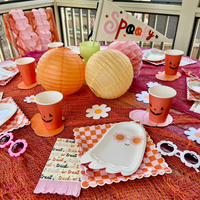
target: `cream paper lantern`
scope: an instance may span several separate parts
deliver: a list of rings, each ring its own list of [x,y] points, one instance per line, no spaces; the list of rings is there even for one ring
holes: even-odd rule
[[[112,99],[117,98],[123,95],[129,88],[132,82],[134,74],[132,65],[129,58],[123,53],[117,50],[113,49],[104,49],[94,54],[88,61],[86,65],[85,74],[86,83],[96,96],[99,97],[107,99]]]

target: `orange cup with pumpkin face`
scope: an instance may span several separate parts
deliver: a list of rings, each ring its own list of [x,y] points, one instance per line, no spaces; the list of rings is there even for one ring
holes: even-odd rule
[[[176,75],[181,61],[182,56],[184,53],[184,52],[180,50],[170,49],[171,50],[166,50],[165,53],[165,74],[170,75]]]
[[[149,89],[149,119],[154,122],[158,123],[162,123],[165,122],[169,113],[173,100],[177,93],[175,89],[172,88],[167,86],[154,86],[150,88]]]
[[[39,111],[41,115],[41,117],[43,121],[44,127],[48,130],[54,130],[60,128],[62,125],[62,101],[63,97],[62,93],[55,91],[46,91],[40,93],[35,96],[35,101],[37,105]]]
[[[51,49],[58,48],[62,48],[63,47],[63,43],[61,42],[54,42],[50,43],[47,45],[49,50]]]
[[[23,81],[25,85],[30,85],[36,83],[36,78],[35,65],[36,67],[35,59],[31,57],[22,57],[24,58],[20,58],[15,61],[17,67],[20,72],[22,77],[22,81]]]

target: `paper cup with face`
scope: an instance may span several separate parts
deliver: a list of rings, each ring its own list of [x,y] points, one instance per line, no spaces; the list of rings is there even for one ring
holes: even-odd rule
[[[62,102],[63,96],[60,92],[54,91],[46,91],[40,93],[35,96],[35,101],[37,105],[39,111],[41,115],[41,117],[43,121],[44,127],[48,130],[54,130],[62,126]]]
[[[165,74],[170,75],[176,75],[181,61],[182,56],[184,53],[183,51],[179,50],[169,49],[171,50],[166,50],[165,53]]]
[[[58,48],[62,48],[63,47],[63,43],[61,42],[54,42],[50,43],[47,45],[49,50],[51,49]]]
[[[23,81],[25,85],[30,85],[36,83],[36,78],[35,65],[36,67],[35,59],[31,57],[22,57],[24,58],[20,58],[15,61],[17,67],[20,72],[22,77],[22,81]]]
[[[154,86],[150,88],[149,89],[149,119],[154,122],[158,123],[162,123],[165,122],[169,113],[173,100],[177,93],[173,88],[166,86]]]

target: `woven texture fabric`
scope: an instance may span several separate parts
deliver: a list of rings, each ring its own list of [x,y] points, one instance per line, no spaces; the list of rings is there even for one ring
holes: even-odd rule
[[[12,14],[4,14],[3,17],[5,25],[5,30],[6,36],[9,41],[17,51],[19,54],[21,56],[30,51],[31,50],[27,48],[22,39],[21,41],[19,35],[19,31],[16,27],[16,23],[12,16]],[[47,21],[49,22],[50,26],[51,37],[50,40],[52,42],[60,42],[60,41],[57,30],[56,24],[54,19],[54,15],[52,9],[47,9],[45,10],[47,17]],[[36,26],[34,18],[34,15],[32,11],[26,11],[28,12],[24,12],[24,16],[28,18],[28,19],[29,26],[30,24],[34,33],[36,30]]]
[[[180,200],[185,199],[190,200],[199,199],[200,189],[200,174],[193,169],[185,166],[177,156],[162,156],[167,164],[172,170],[172,174],[167,174],[132,180],[124,182],[114,183],[81,190],[81,195],[77,198],[68,196],[53,194],[32,194],[39,180],[40,176],[52,150],[57,138],[65,138],[74,139],[73,130],[75,128],[127,121],[132,121],[129,117],[129,112],[136,109],[146,109],[149,105],[136,100],[135,94],[148,89],[146,83],[151,81],[160,83],[163,85],[169,85],[177,90],[177,95],[174,100],[170,114],[174,117],[173,123],[166,127],[154,127],[144,126],[155,145],[162,140],[169,140],[176,144],[180,151],[187,150],[185,149],[194,151],[200,155],[200,145],[193,141],[187,139],[184,131],[191,127],[199,128],[200,119],[200,115],[189,111],[193,101],[186,100],[186,75],[179,69],[182,76],[178,79],[172,82],[165,82],[155,79],[155,74],[159,71],[163,71],[165,66],[155,66],[144,63],[141,69],[140,77],[134,78],[131,88],[124,95],[119,98],[111,100],[103,99],[96,97],[85,84],[79,91],[74,94],[64,97],[63,102],[63,115],[65,119],[64,123],[65,127],[63,132],[53,137],[48,138],[37,136],[32,129],[30,125],[12,131],[14,135],[14,140],[20,139],[24,139],[28,142],[28,147],[25,153],[19,157],[15,158],[9,156],[7,147],[0,149],[0,199],[5,200],[10,199],[25,200],[23,199],[34,200],[55,200],[74,199],[97,200],[136,199],[140,200],[143,199],[150,200],[159,199],[169,200],[173,199]],[[19,90],[16,85],[21,82],[21,78],[18,73],[7,85],[1,87],[1,91],[4,92],[3,98],[12,97],[22,111],[29,120],[38,112],[36,104],[24,102],[25,97],[37,94],[45,90],[40,85],[28,90]],[[108,117],[95,120],[86,117],[86,110],[96,104],[105,104],[111,108]],[[197,64],[184,67],[191,70],[194,73],[199,74],[200,60]]]

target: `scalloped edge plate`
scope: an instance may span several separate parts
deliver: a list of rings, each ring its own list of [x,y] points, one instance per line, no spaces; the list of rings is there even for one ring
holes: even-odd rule
[[[10,71],[6,70],[1,67],[0,68],[0,81],[5,80],[6,80],[11,77],[14,76],[14,73]]]
[[[192,82],[188,82],[188,87],[195,92],[200,93],[200,82],[196,81],[190,81]]]
[[[150,50],[145,52],[143,56],[143,59],[149,61],[160,61],[165,59],[165,52],[157,49],[152,49]]]
[[[7,121],[14,115],[17,110],[17,106],[13,104],[7,103],[0,103],[0,126],[2,125]]]
[[[134,122],[123,122],[116,124],[109,129],[104,135],[100,141],[92,148],[83,155],[80,160],[81,163],[89,163],[90,161],[89,167],[92,169],[99,169],[106,168],[106,173],[117,173],[121,172],[122,176],[128,176],[134,173],[139,167],[143,159],[144,154],[146,146],[146,132],[142,125]],[[116,133],[124,134],[128,137],[122,142],[118,142],[117,140],[113,139]],[[132,144],[129,139],[133,137],[142,138],[140,144]],[[114,154],[118,156],[111,156]]]
[[[66,48],[69,48],[73,51],[78,54],[80,54],[80,47],[74,46],[69,46]]]

